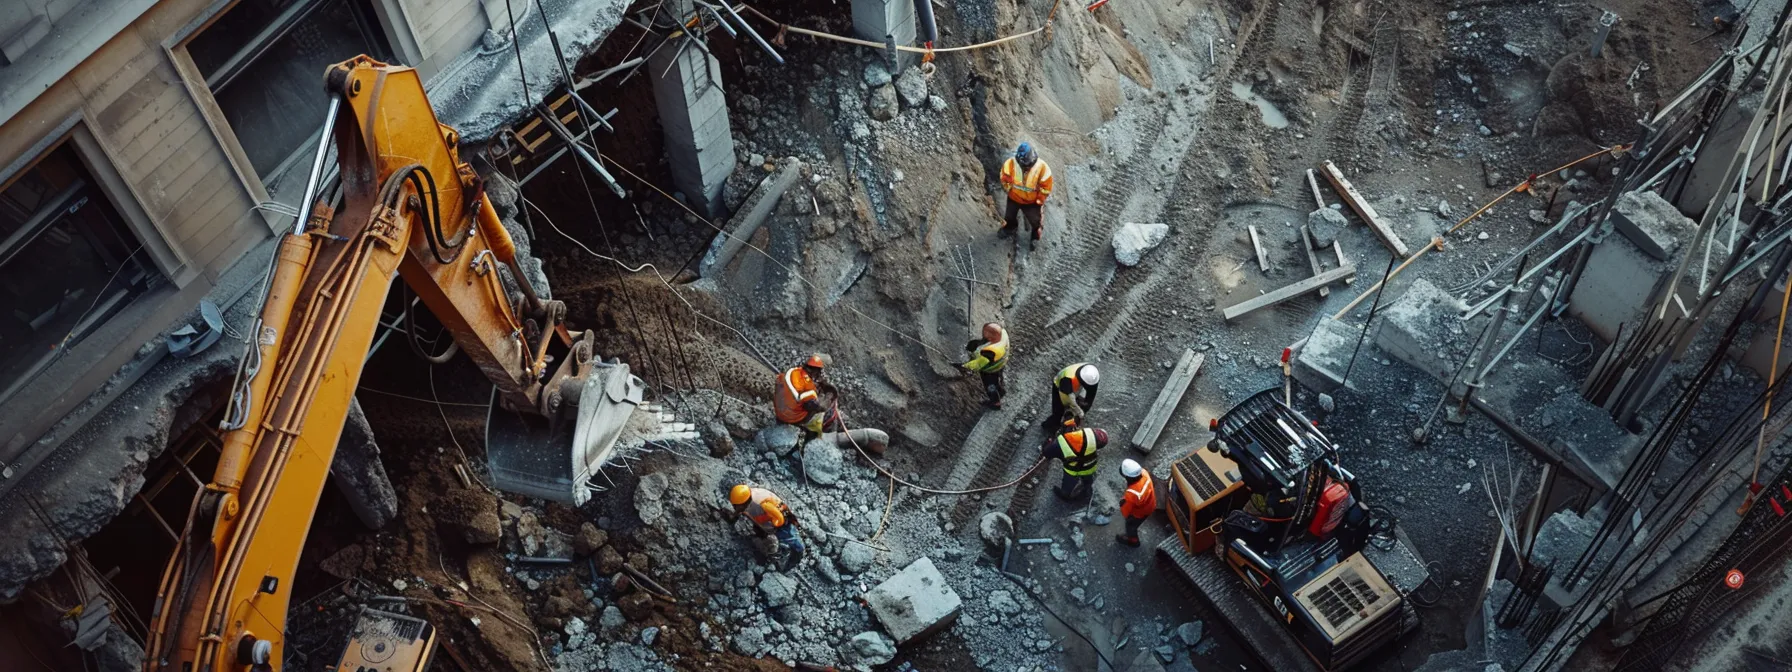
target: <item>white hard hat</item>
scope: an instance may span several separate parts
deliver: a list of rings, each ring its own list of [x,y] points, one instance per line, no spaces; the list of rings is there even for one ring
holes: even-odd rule
[[[1142,468],[1140,464],[1131,459],[1124,459],[1121,464],[1121,473],[1127,478],[1134,478],[1139,476],[1142,472]]]
[[[1078,376],[1085,385],[1099,385],[1100,372],[1092,363],[1079,368]]]

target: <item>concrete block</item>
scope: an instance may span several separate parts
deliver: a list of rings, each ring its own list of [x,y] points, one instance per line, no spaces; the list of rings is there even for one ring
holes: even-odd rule
[[[962,600],[949,586],[929,558],[921,557],[864,595],[871,612],[899,646],[923,637],[950,626],[962,611]]]
[[[884,43],[886,36],[894,36],[897,45],[913,46],[916,42],[917,26],[912,0],[852,0],[854,34],[861,39]],[[917,59],[914,54],[905,54],[898,57],[898,67],[905,67]]]
[[[718,62],[703,51],[693,48],[659,50],[649,62],[655,99],[665,139],[666,154],[676,186],[696,210],[708,217],[723,215],[722,191],[727,178],[733,169],[734,148]]]
[[[1375,329],[1374,342],[1381,350],[1413,367],[1429,374],[1446,384],[1450,382],[1473,344],[1475,331],[1465,329],[1461,317],[1467,308],[1465,304],[1427,280],[1415,280],[1401,296],[1381,308]]]
[[[1294,379],[1307,389],[1329,394],[1344,384],[1344,376],[1359,339],[1359,328],[1328,316],[1322,316],[1318,325],[1303,345],[1299,346],[1292,372]]]
[[[1674,271],[1672,263],[1655,258],[1633,242],[1627,235],[1608,235],[1594,246],[1585,269],[1569,298],[1569,312],[1588,326],[1591,331],[1608,343],[1615,339],[1620,324],[1624,324],[1627,331],[1638,326],[1644,310],[1652,305],[1651,299],[1665,284]],[[1688,308],[1695,305],[1696,279],[1689,275],[1681,284],[1682,304]]]
[[[1621,194],[1612,211],[1612,222],[1615,228],[1645,253],[1659,260],[1667,260],[1677,251],[1684,241],[1696,233],[1697,224],[1682,214],[1670,203],[1653,191],[1634,191]]]

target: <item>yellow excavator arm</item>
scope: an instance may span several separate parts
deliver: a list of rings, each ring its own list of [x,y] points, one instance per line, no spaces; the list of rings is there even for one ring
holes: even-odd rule
[[[496,386],[498,403],[509,413],[555,417],[565,384],[573,400],[592,362],[588,336],[565,331],[563,304],[539,297],[517,264],[515,247],[483,192],[479,176],[459,157],[457,131],[437,122],[417,72],[408,67],[386,65],[363,56],[331,67],[324,78],[333,103],[325,131],[337,150],[341,193],[337,210],[320,201],[279,246],[258,324],[232,404],[222,454],[213,479],[195,499],[177,549],[165,569],[146,646],[146,671],[274,670],[280,668],[292,579],[392,280],[400,275]],[[498,271],[508,266],[525,299],[514,306]],[[547,372],[549,345],[563,351],[554,372]],[[311,176],[314,186],[324,154],[321,147]]]

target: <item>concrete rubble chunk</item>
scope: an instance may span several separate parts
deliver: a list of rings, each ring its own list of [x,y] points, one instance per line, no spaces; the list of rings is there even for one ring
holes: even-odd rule
[[[1452,336],[1452,329],[1466,328],[1460,317],[1468,308],[1465,304],[1426,279],[1418,279],[1397,299],[1387,303],[1382,307],[1373,338],[1375,345],[1385,352],[1448,385],[1465,353],[1457,354],[1455,350],[1464,339]]]
[[[1343,384],[1343,378],[1358,340],[1359,328],[1328,316],[1322,316],[1305,343],[1298,348],[1298,355],[1295,359],[1292,375],[1305,388],[1321,392],[1333,392]]]
[[[1161,223],[1143,223],[1129,222],[1124,224],[1115,231],[1111,240],[1116,262],[1125,266],[1135,266],[1139,264],[1143,255],[1163,242],[1169,233],[1169,225]]]
[[[991,591],[987,599],[989,607],[1002,614],[1010,616],[1018,615],[1023,610],[1010,591],[1004,590]]]
[[[843,545],[838,559],[841,571],[848,574],[860,574],[867,570],[875,560],[875,553],[873,549],[863,543],[849,542]]]
[[[845,664],[856,669],[867,669],[890,662],[896,655],[895,644],[881,632],[873,631],[865,631],[854,636],[839,647],[840,657]]]
[[[892,76],[883,62],[872,62],[865,67],[863,74],[863,78],[866,84],[871,87],[877,87],[886,85],[892,83]]]
[[[1330,247],[1336,240],[1338,235],[1348,227],[1349,221],[1341,211],[1329,208],[1319,208],[1308,214],[1307,224],[1312,235],[1314,245],[1319,249]]]
[[[872,89],[866,104],[867,112],[876,121],[888,121],[894,119],[900,112],[897,93],[894,87],[888,83]]]
[[[1614,228],[1622,233],[1643,251],[1658,260],[1666,260],[1678,250],[1684,237],[1695,233],[1698,225],[1654,191],[1633,191],[1621,194],[1612,210]]]
[[[802,453],[802,467],[808,478],[821,485],[832,486],[838,483],[844,472],[845,467],[844,456],[841,450],[834,442],[822,439],[816,439],[807,443]]]
[[[782,424],[774,424],[759,431],[756,440],[762,448],[779,456],[789,455],[799,443],[799,429],[793,426]]]
[[[929,93],[926,80],[918,67],[910,67],[903,72],[901,76],[896,79],[895,86],[903,105],[910,108],[918,108],[927,104]]]
[[[979,536],[988,548],[992,551],[999,552],[1003,548],[1004,540],[1012,537],[1015,529],[1013,520],[1006,514],[998,511],[986,513],[979,522]]]
[[[796,578],[773,572],[769,572],[759,580],[758,588],[768,607],[781,607],[791,604],[794,600],[798,585]]]
[[[1193,647],[1199,644],[1204,635],[1204,625],[1203,621],[1197,620],[1182,624],[1178,628],[1176,633],[1178,638],[1184,646]]]
[[[900,645],[924,637],[951,625],[962,611],[962,600],[945,581],[944,577],[929,558],[921,557],[864,595],[871,614]]]

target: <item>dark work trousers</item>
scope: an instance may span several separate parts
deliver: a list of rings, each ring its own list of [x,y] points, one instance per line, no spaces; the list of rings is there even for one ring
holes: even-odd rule
[[[1060,485],[1056,490],[1056,494],[1061,498],[1068,501],[1074,501],[1092,494],[1093,474],[1082,476],[1076,476],[1066,473]]]
[[[1144,517],[1135,518],[1131,517],[1125,517],[1125,536],[1132,539],[1137,539],[1139,530],[1142,525],[1148,518]]]
[[[1042,206],[1038,204],[1022,204],[1009,199],[1003,217],[1004,221],[1003,230],[1015,229],[1018,225],[1022,216],[1027,220],[1030,230],[1037,232],[1042,230],[1043,224]]]
[[[992,405],[999,405],[1005,396],[1006,389],[1002,370],[995,372],[979,372],[980,380]]]

